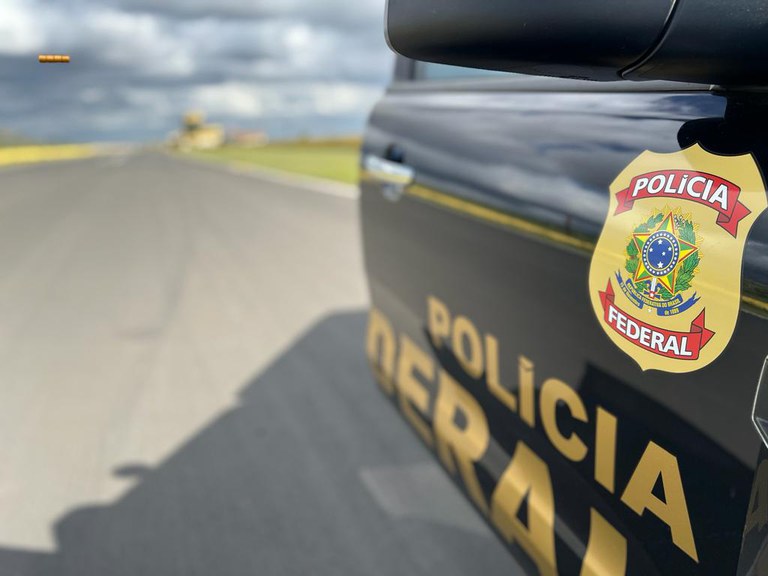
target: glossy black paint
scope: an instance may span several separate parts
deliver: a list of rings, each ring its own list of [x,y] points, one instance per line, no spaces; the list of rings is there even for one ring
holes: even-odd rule
[[[677,0],[671,17],[663,34],[645,58],[623,73],[623,77],[630,79],[663,79],[681,81],[702,82],[731,86],[764,85],[768,76],[768,68],[764,57],[766,40],[765,31],[768,21],[768,7],[759,0]]]
[[[649,438],[678,456],[700,561],[698,565],[670,544],[669,529],[652,515],[637,516],[591,480],[592,455],[578,465],[567,461],[546,442],[539,427],[533,431],[518,424],[482,384],[463,375],[449,353],[432,350],[440,365],[476,397],[487,414],[498,453],[488,453],[477,466],[487,498],[518,438],[522,439],[546,460],[552,471],[558,515],[557,552],[560,574],[578,574],[587,532],[585,508],[594,507],[623,532],[629,542],[629,574],[735,574],[760,441],[749,420],[754,393],[768,345],[768,213],[763,214],[753,228],[745,251],[743,305],[731,343],[716,362],[686,376],[642,371],[607,339],[592,311],[587,289],[591,250],[497,226],[405,195],[396,203],[384,199],[377,183],[363,180],[361,201],[366,265],[374,306],[383,311],[398,329],[426,349],[426,299],[435,294],[455,312],[470,317],[481,332],[498,336],[502,376],[514,387],[519,354],[535,362],[537,387],[549,376],[561,379],[576,389],[588,406],[609,406],[619,418],[617,485],[623,487]],[[765,174],[768,167],[765,103],[760,96],[724,95],[677,85],[614,85],[610,90],[595,84],[515,79],[453,83],[396,83],[373,111],[362,153],[383,156],[394,144],[401,151],[402,161],[416,169],[416,184],[535,223],[588,244],[598,237],[608,209],[608,187],[617,174],[642,151],[673,152],[696,142],[718,154],[753,152]],[[586,426],[578,431],[587,439],[594,429]]]
[[[607,3],[596,0],[551,0],[544,2],[525,0],[441,0],[438,6],[434,0],[388,0],[385,22],[389,44],[398,53],[414,59],[492,69],[508,70],[533,74],[619,80],[621,70],[639,61],[655,44],[660,37],[674,4],[674,0],[617,0]]]
[[[615,0],[611,2],[554,0],[388,0],[385,24],[388,43],[393,50],[405,57],[430,62],[535,75],[607,81],[623,79],[665,80],[730,86],[765,86],[768,74],[765,57],[768,8],[762,0]]]

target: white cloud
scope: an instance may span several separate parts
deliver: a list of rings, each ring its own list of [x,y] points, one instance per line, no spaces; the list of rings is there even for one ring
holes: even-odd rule
[[[30,9],[29,3],[22,0],[4,0],[0,22],[0,54],[10,54],[14,55],[30,53],[40,49],[44,44],[44,33],[40,29],[34,13]]]
[[[291,84],[274,84],[267,86],[237,82],[197,87],[193,92],[188,102],[191,107],[205,110],[212,114],[224,116],[237,116],[259,118],[266,116],[281,117],[330,116],[336,115],[355,114],[361,110],[368,111],[381,94],[381,89],[374,86],[364,86],[352,83],[331,82]]]
[[[212,115],[237,116],[252,118],[261,117],[264,112],[264,106],[256,86],[240,83],[226,83],[196,87],[191,96],[189,104],[194,108],[203,110]]]

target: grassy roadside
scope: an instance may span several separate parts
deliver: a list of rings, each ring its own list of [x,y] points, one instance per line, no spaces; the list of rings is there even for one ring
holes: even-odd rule
[[[81,158],[86,158],[95,155],[96,151],[93,146],[85,145],[29,145],[27,146],[18,146],[0,147],[0,166],[5,166],[62,160],[67,160]]]
[[[295,143],[285,144],[281,143],[271,144],[263,147],[249,148],[233,146],[227,146],[215,150],[186,152],[190,156],[205,160],[238,164],[247,164],[352,184],[356,184],[358,180],[359,147],[353,143],[328,143]]]

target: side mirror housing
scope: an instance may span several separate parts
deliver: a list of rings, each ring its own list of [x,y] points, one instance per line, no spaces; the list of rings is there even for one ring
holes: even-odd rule
[[[743,85],[768,83],[768,60],[764,57],[768,44],[768,6],[757,0],[549,0],[388,0],[385,26],[388,43],[395,52],[416,60],[528,74],[599,80],[671,80],[710,84]]]

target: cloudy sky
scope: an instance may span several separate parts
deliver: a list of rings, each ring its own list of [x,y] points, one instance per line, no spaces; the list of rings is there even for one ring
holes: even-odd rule
[[[137,141],[161,139],[178,125],[181,113],[192,108],[206,111],[210,119],[232,128],[264,129],[276,137],[355,133],[362,129],[367,113],[390,77],[393,61],[382,34],[384,0],[0,0],[0,127],[38,138],[61,140],[124,140]],[[67,53],[73,57],[70,65],[38,65],[37,53]]]

